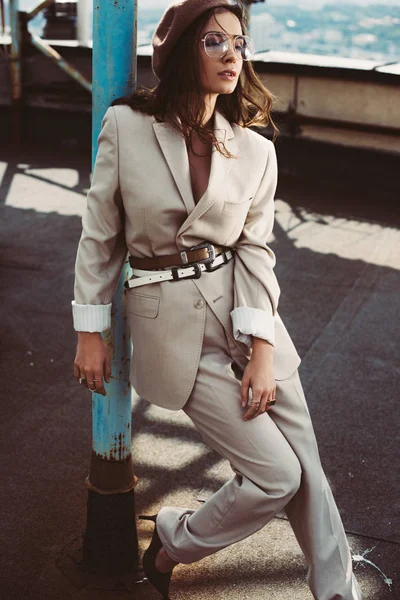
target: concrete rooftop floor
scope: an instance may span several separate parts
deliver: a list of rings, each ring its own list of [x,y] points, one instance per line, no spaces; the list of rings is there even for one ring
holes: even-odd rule
[[[1,597],[7,600],[45,600],[135,598],[152,600],[160,597],[147,583],[135,583],[135,576],[120,580],[76,578],[70,557],[78,555],[85,519],[87,491],[84,482],[88,471],[91,442],[91,396],[72,378],[76,339],[72,326],[70,303],[73,291],[74,262],[90,175],[90,157],[67,151],[57,153],[29,147],[17,154],[0,147],[0,253],[2,320],[2,428],[1,475]],[[282,167],[276,198],[276,223],[271,245],[277,256],[277,274],[282,290],[280,313],[303,359],[300,373],[320,447],[321,459],[337,501],[354,556],[365,553],[393,583],[389,586],[379,571],[365,561],[353,563],[366,600],[400,599],[400,536],[398,459],[399,437],[399,341],[400,239],[397,195],[378,195],[379,181],[371,182],[371,171],[358,188],[325,178],[303,179]],[[170,412],[133,397],[133,455],[138,483],[135,489],[136,513],[154,513],[163,505],[173,504],[195,508],[232,475],[229,464],[204,445],[184,412]],[[287,520],[281,514],[257,534],[194,565],[179,565],[174,571],[171,593],[173,599],[260,600],[312,600],[305,578],[306,564]],[[152,524],[138,523],[140,550],[148,546]]]

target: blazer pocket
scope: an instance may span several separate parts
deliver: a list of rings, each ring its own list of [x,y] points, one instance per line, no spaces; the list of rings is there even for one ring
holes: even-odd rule
[[[160,298],[155,296],[140,294],[130,291],[127,295],[127,304],[129,312],[139,316],[150,318],[156,318],[159,312],[159,308]]]
[[[242,211],[243,209],[247,209],[250,207],[253,197],[250,197],[250,198],[236,202],[228,201],[224,201],[223,212],[226,213],[234,213],[237,211]]]

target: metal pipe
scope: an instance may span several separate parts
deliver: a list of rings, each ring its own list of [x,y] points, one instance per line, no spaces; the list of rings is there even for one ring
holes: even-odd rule
[[[11,51],[10,62],[11,74],[12,96],[13,101],[18,101],[21,97],[21,92],[22,88],[21,83],[21,66],[20,61],[21,41],[18,10],[18,0],[10,0],[9,7],[11,34]]]
[[[21,139],[21,114],[22,92],[21,61],[21,32],[20,28],[18,0],[10,0],[9,7],[9,11],[11,31],[10,73],[12,93],[12,142],[15,148],[19,146]]]
[[[2,28],[2,34],[4,37],[5,33],[5,19],[4,4],[4,0],[0,0],[0,9]]]
[[[82,86],[91,93],[92,91],[92,84],[73,66],[64,59],[62,57],[57,51],[45,42],[40,37],[35,35],[31,35],[31,43],[46,56],[50,58],[54,62],[65,72],[72,78],[74,79]]]
[[[87,520],[83,546],[84,563],[91,569],[123,573],[138,562],[138,550],[134,506],[134,486],[137,480],[134,476],[131,449],[131,390],[129,378],[131,348],[123,283],[129,276],[128,268],[124,265],[113,301],[112,328],[102,336],[108,345],[111,357],[112,381],[106,385],[107,397],[92,393],[92,416],[93,442],[90,472],[86,482],[88,489]],[[97,140],[101,127],[101,121],[112,100],[117,97],[130,94],[137,82],[132,76],[136,69],[135,18],[138,0],[116,0],[109,2],[94,0],[93,9],[93,52],[92,56],[93,88],[92,101],[93,105],[92,128],[92,167],[94,167],[97,151]]]
[[[77,7],[77,39],[81,45],[89,45],[89,42],[92,38],[92,17],[91,13],[92,5],[92,0],[78,0]]]
[[[29,21],[33,19],[37,14],[46,8],[54,2],[54,0],[45,0],[42,2],[33,9],[28,13],[27,14],[27,21]]]

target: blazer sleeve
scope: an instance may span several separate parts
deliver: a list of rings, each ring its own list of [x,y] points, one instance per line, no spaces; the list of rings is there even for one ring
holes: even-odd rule
[[[109,107],[105,114],[98,139],[98,150],[95,162],[91,186],[87,196],[87,204],[82,220],[82,231],[77,250],[75,268],[74,299],[71,303],[75,331],[103,331],[111,326],[111,311],[112,301],[127,252],[124,228],[124,215],[122,199],[119,187],[118,146],[118,133],[114,107]]]
[[[234,334],[235,338],[251,347],[253,336],[268,340],[273,346],[275,343],[275,317],[277,310],[280,293],[279,285],[274,270],[276,259],[275,254],[267,244],[273,229],[274,219],[274,195],[276,190],[278,173],[276,154],[274,144],[269,140],[264,140],[267,144],[267,157],[265,169],[259,186],[251,204],[243,229],[236,246],[234,270],[234,308],[231,313]]]

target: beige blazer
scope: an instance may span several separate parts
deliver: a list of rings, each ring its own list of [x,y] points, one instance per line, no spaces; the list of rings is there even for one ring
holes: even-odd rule
[[[187,149],[183,137],[167,123],[158,123],[154,117],[142,114],[123,105],[108,108],[103,120],[92,183],[87,198],[87,208],[82,219],[83,229],[77,252],[75,274],[75,303],[78,309],[109,311],[127,251],[136,258],[175,253],[206,240],[219,245],[236,246],[235,258],[215,272],[203,272],[200,279],[154,283],[125,291],[133,346],[130,381],[138,394],[152,403],[174,410],[181,408],[187,401],[195,381],[203,340],[207,302],[243,358],[242,369],[251,355],[251,350],[245,343],[234,340],[231,311],[238,307],[253,307],[272,319],[275,329],[274,372],[277,380],[289,377],[300,363],[300,358],[277,311],[280,289],[274,273],[275,255],[267,244],[274,222],[274,196],[277,180],[276,154],[273,143],[254,131],[231,124],[217,111],[215,117],[215,133],[236,158],[228,159],[213,149],[208,189],[196,205],[192,196]]]

